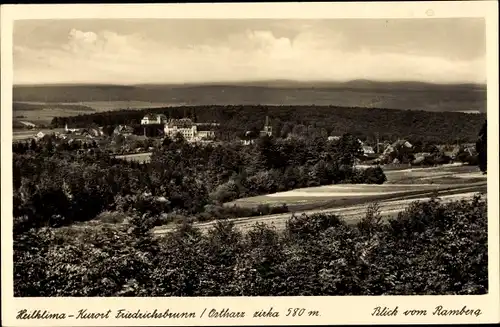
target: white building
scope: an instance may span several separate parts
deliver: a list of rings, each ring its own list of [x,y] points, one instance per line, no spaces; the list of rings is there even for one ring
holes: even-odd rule
[[[65,124],[65,132],[78,132],[82,129],[80,128],[68,128],[68,126],[69,125]]]
[[[167,121],[167,117],[163,114],[157,114],[159,115],[153,114],[146,114],[141,121],[142,126],[143,125],[154,124],[163,124]]]
[[[215,132],[210,128],[206,128],[212,125],[195,124],[191,119],[187,118],[183,118],[181,119],[171,119],[165,124],[164,131],[165,136],[170,136],[168,137],[174,138],[177,134],[181,134],[187,141],[200,141],[209,139],[213,139],[215,136]]]
[[[375,152],[373,148],[373,147],[365,145],[362,146],[362,150],[365,156],[366,155],[371,155],[375,154]]]
[[[328,136],[327,140],[330,141],[337,141],[341,139],[341,137],[339,136]]]
[[[212,130],[198,130],[197,133],[197,138],[201,140],[206,139],[211,139],[215,137],[215,132]]]
[[[165,136],[168,136],[172,138],[176,136],[177,134],[181,134],[186,140],[193,140],[197,133],[197,126],[193,123],[191,119],[184,118],[182,119],[172,119],[168,121],[165,125],[164,130]]]
[[[42,139],[45,135],[44,133],[40,131],[40,132],[36,134],[34,138],[37,140],[38,140]]]

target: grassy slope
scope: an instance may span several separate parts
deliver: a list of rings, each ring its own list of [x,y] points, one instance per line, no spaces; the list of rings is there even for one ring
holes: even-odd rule
[[[486,176],[475,176],[478,171],[477,166],[442,166],[430,168],[392,171],[386,173],[388,180],[385,185],[339,185],[315,187],[286,192],[280,194],[268,195],[239,199],[225,205],[235,205],[245,207],[255,207],[260,204],[279,205],[286,203],[291,210],[307,210],[337,207],[393,199],[417,198],[423,195],[430,196],[435,190],[444,195],[465,192],[486,191]],[[325,193],[325,196],[308,196],[306,192]],[[353,192],[355,196],[347,196],[346,192]]]

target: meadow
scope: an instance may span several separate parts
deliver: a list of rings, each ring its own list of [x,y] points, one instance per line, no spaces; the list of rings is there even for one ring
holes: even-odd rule
[[[384,171],[388,180],[383,184],[359,184],[353,185],[346,184],[328,185],[297,189],[290,191],[239,199],[225,204],[226,206],[255,207],[264,204],[272,206],[279,206],[286,204],[290,210],[298,211],[349,206],[368,203],[375,201],[386,201],[398,199],[418,199],[424,197],[429,197],[436,192],[442,195],[449,195],[486,190],[486,176],[482,174],[476,166],[454,165],[447,165],[436,167]]]

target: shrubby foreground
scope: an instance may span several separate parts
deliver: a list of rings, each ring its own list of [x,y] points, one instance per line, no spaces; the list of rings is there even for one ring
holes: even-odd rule
[[[459,201],[443,204],[437,199],[412,204],[396,218],[385,223],[381,221],[376,205],[372,206],[364,219],[355,225],[346,224],[339,216],[324,214],[292,217],[283,231],[277,231],[270,226],[256,225],[244,234],[238,231],[230,221],[218,222],[213,229],[203,232],[188,224],[180,225],[178,229],[162,238],[154,238],[150,231],[155,219],[147,215],[135,215],[124,224],[82,228],[72,227],[32,229],[15,234],[14,247],[14,296],[286,296],[309,295],[407,295],[430,294],[484,294],[488,291],[487,244],[487,202],[479,196],[470,201]]]

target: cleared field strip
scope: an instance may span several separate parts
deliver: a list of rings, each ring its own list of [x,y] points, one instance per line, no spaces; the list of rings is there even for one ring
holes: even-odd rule
[[[152,152],[147,152],[149,153],[139,153],[135,154],[121,155],[115,156],[115,158],[120,159],[122,159],[130,161],[145,162],[149,162],[152,154]]]
[[[368,204],[364,204],[347,208],[328,209],[322,210],[316,210],[304,212],[294,213],[296,215],[306,214],[309,215],[320,213],[331,213],[340,215],[347,223],[356,223],[365,216]],[[266,216],[264,217],[258,217],[254,220],[250,220],[235,222],[236,227],[241,230],[247,230],[257,223],[262,223],[272,225],[278,229],[284,229],[288,220],[291,216],[291,214],[285,214],[275,217]],[[380,211],[381,215],[385,220],[394,217],[401,212],[405,210],[410,203],[419,200],[423,200],[427,199],[423,197],[419,199],[399,200],[380,203]],[[472,198],[477,192],[471,192],[460,194],[443,196],[440,198],[442,203],[450,202],[456,200]],[[203,226],[204,230],[210,226]]]
[[[422,196],[423,194],[431,196],[435,191],[441,194],[446,194],[450,192],[465,192],[469,190],[486,189],[486,180],[478,182],[470,183],[466,183],[459,185],[425,185],[421,187],[415,185],[393,192],[383,192],[384,187],[378,185],[379,192],[372,192],[378,188],[373,187],[370,192],[331,192],[325,192],[313,192],[305,192],[300,190],[280,193],[274,195],[266,195],[236,200],[226,204],[228,206],[255,207],[261,204],[267,204],[271,206],[279,206],[286,203],[290,210],[308,210],[353,205],[367,202],[391,200],[398,198],[409,198]],[[350,185],[343,185],[345,189],[349,189]],[[390,190],[391,185],[387,185],[387,190]]]
[[[244,230],[249,228],[256,223],[264,223],[273,225],[278,229],[282,228],[286,225],[286,221],[290,218],[292,214],[298,215],[305,214],[309,215],[319,213],[337,213],[350,223],[355,223],[365,215],[369,204],[373,200],[368,200],[361,204],[331,208],[319,208],[311,210],[295,211],[296,212],[263,216],[231,219],[237,228]],[[406,209],[409,203],[420,200],[425,200],[432,196],[433,192],[425,192],[409,197],[401,197],[389,199],[379,202],[381,215],[385,218],[396,216],[400,212]],[[447,202],[455,200],[471,198],[476,194],[480,192],[486,192],[486,184],[482,185],[470,186],[452,189],[439,193],[439,197],[442,202]],[[159,235],[167,233],[175,228],[175,225],[169,225],[158,227],[154,230],[155,234]],[[202,229],[206,229],[212,226],[216,223],[213,221],[204,223],[195,223],[194,226]]]

